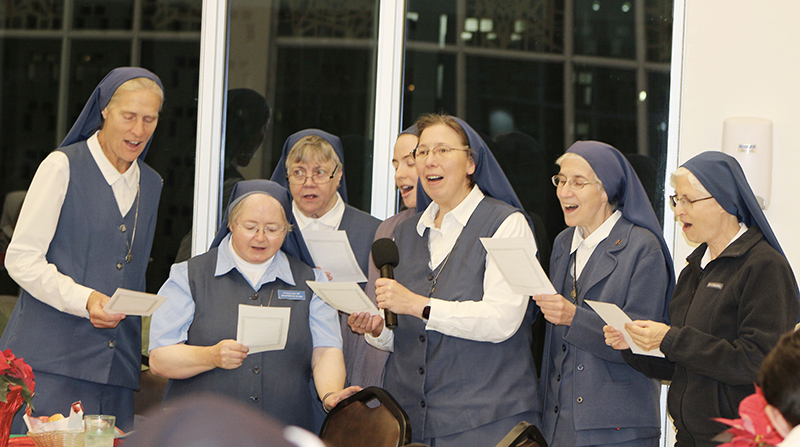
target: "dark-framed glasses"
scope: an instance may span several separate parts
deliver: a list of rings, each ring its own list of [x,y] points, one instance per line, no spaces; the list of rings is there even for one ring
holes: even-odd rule
[[[412,152],[412,157],[418,160],[425,159],[431,154],[438,159],[441,159],[447,156],[453,151],[462,151],[469,152],[472,150],[468,147],[464,148],[456,148],[450,147],[446,145],[440,145],[433,148],[428,148],[423,146],[419,146],[415,148]]]
[[[678,203],[686,210],[691,209],[694,203],[700,201],[708,200],[713,198],[713,196],[710,196],[692,200],[684,196],[679,198],[677,197],[677,193],[669,196],[671,206],[674,208],[676,207]]]
[[[571,189],[576,191],[583,189],[586,185],[593,184],[599,184],[599,181],[589,181],[585,179],[580,177],[569,179],[562,175],[557,174],[551,177],[551,180],[554,186],[557,188],[561,186],[568,185]]]
[[[244,234],[250,237],[255,237],[260,231],[264,233],[265,237],[274,238],[279,236],[286,231],[286,227],[280,226],[281,225],[268,224],[261,228],[258,225],[250,223],[242,224],[236,222],[236,224],[241,230]]]
[[[326,169],[317,169],[312,172],[311,175],[307,175],[306,170],[298,168],[287,174],[287,179],[291,184],[301,185],[305,184],[307,178],[311,178],[315,184],[325,184],[330,182],[334,177],[339,165],[336,165],[330,175]]]

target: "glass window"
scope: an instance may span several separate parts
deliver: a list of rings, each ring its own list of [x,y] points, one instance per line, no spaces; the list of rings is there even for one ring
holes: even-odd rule
[[[634,59],[636,50],[634,1],[604,0],[575,0],[574,5],[575,16],[574,23],[575,54],[617,58]],[[638,44],[643,45],[644,41]]]
[[[133,10],[134,4],[134,0],[77,0],[74,2],[73,19],[73,28],[76,30],[131,30],[133,26],[134,16]]]
[[[318,128],[339,136],[342,140],[345,152],[344,164],[349,204],[370,212],[374,114],[375,59],[377,0],[358,0],[343,2],[328,0],[305,2],[290,0],[259,2],[232,0],[230,4],[230,27],[228,81],[228,108],[233,98],[229,95],[233,90],[248,89],[266,100],[272,116],[271,123],[260,137],[254,154],[252,148],[243,148],[252,155],[246,157],[236,156],[237,146],[231,146],[233,133],[242,132],[242,123],[235,121],[228,114],[226,130],[226,177],[231,184],[238,178],[269,178],[279,159],[284,141],[293,133],[308,128]],[[227,201],[227,194],[223,190],[223,202]],[[259,130],[263,126],[249,126]]]
[[[671,44],[672,2],[643,2],[608,0],[498,0],[456,0],[441,2],[408,0],[403,99],[403,126],[411,125],[420,114],[442,111],[462,117],[488,141],[528,212],[540,216],[547,234],[540,243],[548,245],[565,226],[549,177],[555,170],[554,160],[577,139],[593,139],[610,143],[627,155],[646,182],[658,216],[663,214],[663,183],[667,143],[666,134]],[[635,6],[646,8],[644,14],[635,14]],[[571,33],[572,39],[564,39],[565,32]]]
[[[193,171],[198,97],[201,0],[78,0],[71,2],[56,0],[7,0],[2,2],[4,15],[0,25],[3,29],[14,30],[13,34],[0,34],[2,93],[0,100],[0,205],[4,205],[9,192],[26,190],[39,164],[61,141],[79,114],[96,85],[112,69],[119,66],[144,66],[159,75],[165,86],[165,101],[151,149],[145,161],[165,179],[147,281],[148,291],[155,293],[167,278],[170,265],[174,262],[181,238],[191,230],[194,184]],[[18,295],[18,287],[10,279],[4,269],[0,268],[0,295]],[[64,30],[68,15],[64,5],[70,5],[71,30]],[[0,235],[0,254],[4,254],[8,236]],[[142,17],[140,25],[135,17]]]

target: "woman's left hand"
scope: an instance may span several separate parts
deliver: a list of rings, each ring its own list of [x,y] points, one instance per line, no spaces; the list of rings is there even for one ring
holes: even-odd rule
[[[576,311],[576,306],[559,294],[548,295],[543,294],[533,296],[533,300],[537,303],[547,321],[557,325],[571,325],[573,319]]]
[[[326,411],[330,411],[334,407],[340,402],[345,399],[362,390],[361,386],[351,386],[340,391],[332,393],[326,397],[324,402],[322,402],[324,407]]]
[[[625,327],[635,344],[648,351],[659,348],[663,339],[670,328],[668,325],[650,320],[636,320],[631,323],[626,323]]]
[[[422,310],[429,303],[429,298],[413,293],[395,280],[386,278],[381,278],[376,281],[376,298],[379,308],[386,309],[397,314],[411,315],[421,318]]]

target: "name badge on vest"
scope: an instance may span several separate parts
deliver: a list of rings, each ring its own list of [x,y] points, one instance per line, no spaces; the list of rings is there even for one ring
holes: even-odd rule
[[[706,287],[709,288],[720,290],[722,289],[724,284],[723,283],[715,282],[708,282]]]
[[[305,295],[305,291],[299,290],[301,291],[289,290],[278,290],[278,298],[281,299],[286,300],[301,301],[306,299]]]

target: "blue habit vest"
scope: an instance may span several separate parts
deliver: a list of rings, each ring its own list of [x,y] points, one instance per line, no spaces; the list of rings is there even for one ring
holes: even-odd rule
[[[519,330],[511,338],[499,343],[473,341],[446,335],[436,331],[426,331],[424,322],[418,318],[406,315],[398,315],[398,327],[394,331],[394,350],[387,363],[385,387],[398,401],[410,417],[414,440],[442,437],[462,432],[521,413],[531,411],[540,412],[537,395],[537,379],[530,347],[531,342],[532,306],[528,306]],[[421,213],[403,222],[395,230],[396,242],[399,248],[400,260],[394,271],[395,279],[414,293],[452,301],[482,301],[486,253],[478,237],[491,237],[507,217],[517,210],[501,201],[486,196],[480,203],[471,216],[447,259],[433,271],[429,269],[428,229],[422,238],[416,229]],[[430,293],[435,280],[435,292]]]
[[[160,176],[143,162],[139,160],[140,174],[139,216],[129,264],[125,259],[133,232],[137,206],[136,201],[125,216],[121,216],[113,193],[92,156],[85,141],[60,148],[69,158],[70,177],[67,191],[55,233],[46,256],[48,262],[54,264],[60,273],[70,277],[76,282],[110,296],[119,288],[145,291],[145,274],[151,250],[162,183]],[[141,370],[141,317],[129,316],[112,329],[96,329],[88,319],[61,312],[38,300],[23,290],[0,342],[2,349],[11,349],[19,357],[24,357],[34,370],[97,383],[137,389]]]
[[[219,393],[249,404],[271,415],[284,423],[314,430],[312,411],[314,405],[320,405],[318,399],[313,399],[309,384],[311,380],[312,338],[309,323],[309,306],[313,293],[306,284],[306,280],[316,280],[313,270],[299,260],[287,255],[296,286],[292,286],[279,279],[261,286],[260,290],[255,291],[237,269],[233,269],[221,276],[215,276],[218,248],[214,248],[188,261],[188,275],[191,291],[196,307],[193,321],[188,331],[187,345],[211,346],[225,339],[237,339],[238,304],[290,308],[290,322],[286,346],[283,350],[271,351],[248,355],[241,367],[230,370],[216,368],[187,379],[170,380],[165,393],[165,400],[199,391]],[[304,299],[281,299],[281,291],[301,291]]]

